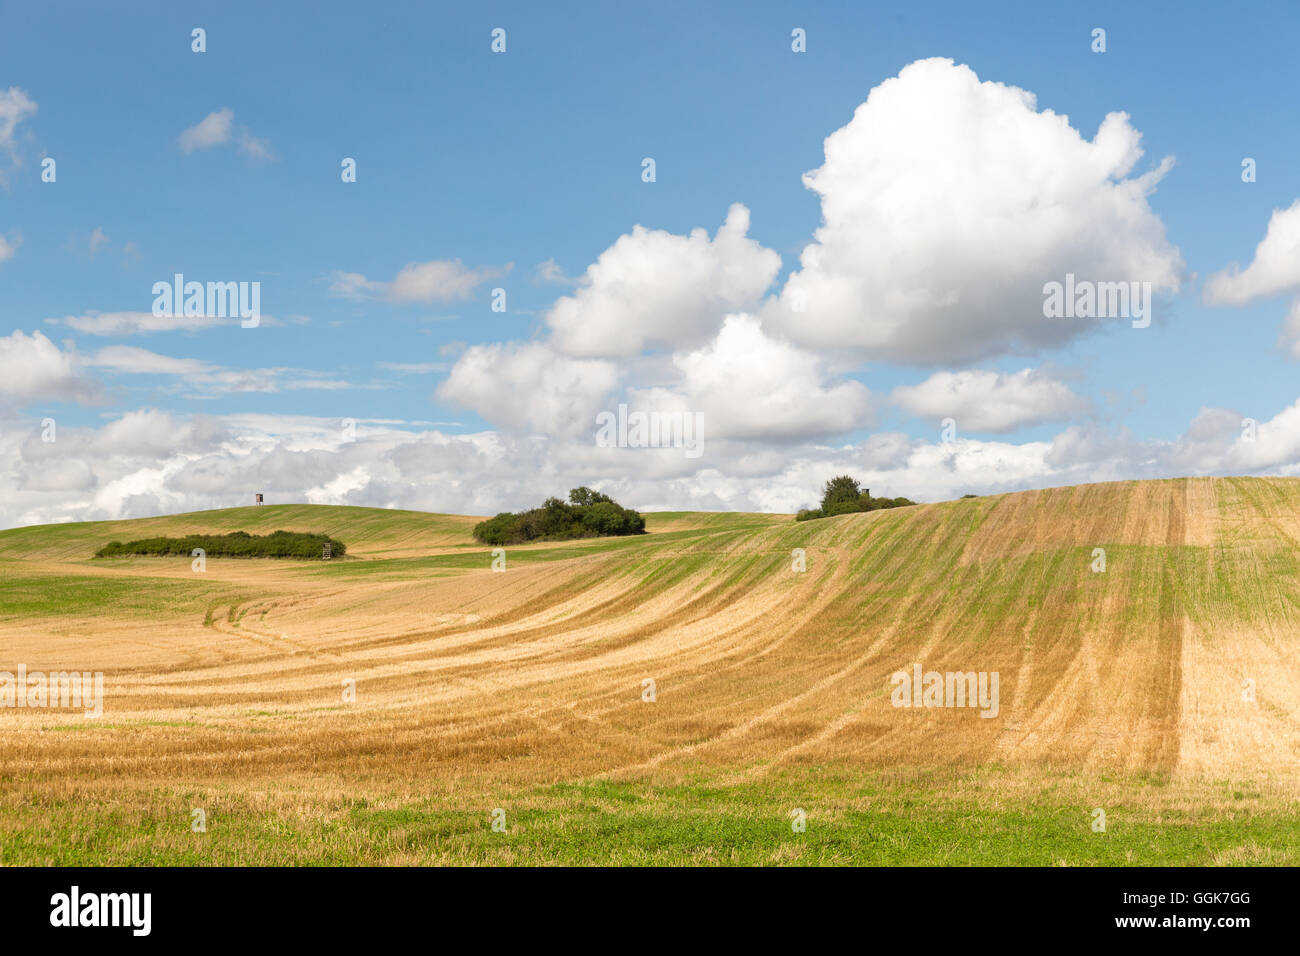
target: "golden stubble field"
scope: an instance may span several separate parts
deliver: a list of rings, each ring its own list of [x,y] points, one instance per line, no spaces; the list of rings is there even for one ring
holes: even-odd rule
[[[1027,827],[1027,857],[1002,849],[992,862],[1293,862],[1300,778],[1300,479],[1193,479],[1092,485],[981,498],[800,523],[785,515],[651,514],[647,536],[507,548],[505,572],[493,571],[491,550],[469,538],[474,518],[334,507],[286,506],[0,532],[0,669],[103,671],[103,716],[58,709],[0,709],[0,852],[6,862],[910,862],[932,804],[934,825],[979,840],[983,813],[994,845]],[[326,563],[209,558],[202,574],[185,558],[90,559],[107,540],[237,529],[322,531],[348,543],[348,559]],[[963,708],[895,708],[890,675],[920,663],[925,670],[999,673],[998,717]],[[787,805],[842,838],[807,850],[791,842]],[[756,833],[712,837],[710,813],[734,826],[762,817]],[[1092,808],[1109,808],[1122,827],[1100,835],[1088,825]],[[872,812],[907,829],[906,840],[869,831]],[[951,850],[944,862],[985,861],[978,848]],[[493,832],[490,813],[500,807],[511,827]],[[1163,825],[1181,828],[1172,850],[1165,848]],[[807,571],[793,571],[793,550],[804,549]],[[1117,841],[1128,820],[1135,845]],[[195,808],[210,822],[195,833]]]

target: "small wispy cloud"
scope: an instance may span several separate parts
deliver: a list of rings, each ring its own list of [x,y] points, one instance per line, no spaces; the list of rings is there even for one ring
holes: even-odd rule
[[[337,297],[353,299],[377,299],[397,303],[421,303],[448,302],[467,299],[478,286],[491,279],[503,278],[512,270],[513,264],[497,268],[470,269],[459,259],[406,264],[389,282],[371,280],[361,273],[334,272],[330,293]]]
[[[131,336],[173,331],[197,331],[220,326],[237,325],[241,320],[237,317],[221,317],[206,315],[156,315],[151,312],[113,312],[103,313],[92,311],[83,315],[47,318],[43,321],[48,325],[63,325],[85,334],[101,336]],[[285,319],[262,313],[259,324],[263,327],[310,324],[311,318],[304,315],[292,315]]]
[[[181,132],[178,143],[182,151],[188,154],[198,150],[204,150],[230,141],[234,112],[228,108],[224,108],[208,115],[198,123]]]
[[[178,330],[195,330],[223,324],[234,324],[236,319],[201,316],[167,315],[155,315],[150,312],[112,312],[106,313],[90,312],[84,315],[45,319],[46,324],[62,324],[86,334],[105,336],[121,336]]]
[[[268,141],[253,136],[247,127],[235,127],[233,110],[226,107],[209,114],[196,124],[184,130],[177,139],[180,149],[187,154],[216,147],[233,141],[246,154],[254,158],[267,160],[274,158]]]
[[[109,346],[82,360],[84,365],[105,368],[112,371],[130,374],[194,375],[216,371],[218,367],[199,359],[174,358],[134,346]]]
[[[552,257],[537,265],[532,274],[532,282],[539,285],[544,284],[570,286],[578,285],[578,279],[568,276]]]
[[[90,236],[89,243],[90,256],[93,259],[102,247],[111,243],[110,239],[104,231],[102,227],[96,227]]]
[[[189,397],[205,398],[234,392],[272,393],[297,390],[343,390],[361,386],[330,377],[327,373],[284,366],[252,369],[234,369],[214,364],[200,359],[172,357],[134,346],[115,345],[103,348],[82,360],[81,364],[87,367],[101,368],[113,373],[129,375],[160,375],[184,379],[182,385],[193,391]]]
[[[237,142],[239,146],[246,154],[255,158],[268,160],[273,158],[268,141],[253,136],[245,129],[241,129],[237,136]]]
[[[443,362],[409,363],[379,362],[378,367],[404,374],[424,374],[449,371],[451,367],[450,363]]]
[[[3,235],[0,235],[0,263],[13,258],[22,242],[21,237],[15,234],[12,238],[7,238]]]
[[[21,166],[21,162],[17,148],[17,130],[20,123],[37,112],[37,105],[23,89],[16,87],[11,87],[6,90],[0,90],[0,150],[8,155],[10,167]],[[7,185],[7,168],[0,166],[0,185]]]

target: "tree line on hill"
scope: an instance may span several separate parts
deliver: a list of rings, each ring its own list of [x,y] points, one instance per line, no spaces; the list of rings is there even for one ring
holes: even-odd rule
[[[548,498],[541,507],[518,513],[501,513],[476,525],[472,532],[476,539],[486,544],[503,545],[538,540],[561,540],[600,536],[617,536],[645,533],[645,519],[639,512],[619,506],[612,498],[584,486],[570,490],[568,503],[557,497]]]
[[[331,558],[342,558],[346,552],[345,544],[326,535],[279,530],[264,536],[252,535],[244,531],[237,531],[222,535],[196,534],[179,537],[154,537],[127,542],[113,541],[103,547],[95,554],[96,558],[136,555],[191,555],[195,549],[202,549],[207,557],[322,558],[324,545],[330,544]]]
[[[872,498],[868,489],[862,488],[857,480],[847,475],[840,475],[826,482],[819,509],[802,509],[796,516],[797,522],[843,514],[915,505],[914,501],[903,497],[891,498]]]

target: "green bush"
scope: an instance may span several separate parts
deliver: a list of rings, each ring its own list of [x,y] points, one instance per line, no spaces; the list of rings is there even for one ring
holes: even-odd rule
[[[269,535],[256,536],[244,531],[237,531],[222,535],[195,534],[177,538],[155,537],[127,542],[113,541],[96,552],[95,557],[100,558],[130,555],[192,555],[194,548],[202,549],[208,557],[230,557],[321,558],[325,543],[331,544],[331,558],[342,558],[346,552],[346,545],[325,535],[279,530]]]
[[[816,509],[803,509],[796,514],[796,521],[804,521],[838,515],[914,505],[914,501],[902,497],[894,498],[871,498],[868,489],[862,488],[857,480],[847,475],[841,475],[826,482],[820,507]]]
[[[537,540],[560,540],[600,536],[617,536],[644,533],[645,519],[637,512],[620,506],[609,497],[585,487],[571,489],[568,503],[556,497],[548,498],[541,507],[518,513],[501,513],[476,525],[472,533],[476,539],[486,544],[501,545]]]

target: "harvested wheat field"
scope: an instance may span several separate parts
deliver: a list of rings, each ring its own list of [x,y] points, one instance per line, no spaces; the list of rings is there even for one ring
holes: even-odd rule
[[[508,547],[504,573],[469,535],[476,518],[346,507],[265,506],[120,522],[68,524],[0,531],[0,670],[104,672],[103,716],[72,708],[0,708],[0,846],[5,864],[520,863],[1298,864],[1300,850],[1300,479],[1219,478],[1100,484],[986,497],[796,523],[783,514],[648,514],[648,535]],[[198,574],[187,557],[91,558],[110,539],[279,529],[325,533],[347,544],[347,558],[333,562],[210,558]],[[998,674],[996,716],[971,707],[895,707],[891,674],[926,671]],[[806,571],[794,571],[794,549],[805,549]]]

